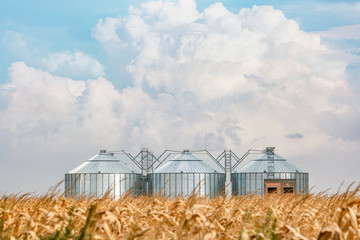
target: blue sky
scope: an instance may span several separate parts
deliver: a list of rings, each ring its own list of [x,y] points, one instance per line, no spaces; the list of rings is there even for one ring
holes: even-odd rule
[[[360,148],[360,11],[360,1],[213,1],[182,0],[178,1],[82,1],[24,1],[2,1],[0,9],[0,192],[36,191],[43,192],[63,178],[63,174],[97,153],[99,148],[114,149],[125,149],[133,153],[145,146],[158,153],[165,149],[207,149],[215,153],[229,147],[239,156],[250,148],[260,149],[275,145],[277,153],[288,159],[300,168],[310,172],[311,185],[317,190],[338,187],[343,180],[347,183],[358,180]]]

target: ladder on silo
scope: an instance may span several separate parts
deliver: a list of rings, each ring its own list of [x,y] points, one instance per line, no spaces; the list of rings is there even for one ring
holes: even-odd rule
[[[225,161],[225,194],[226,196],[230,196],[232,194],[232,190],[231,173],[231,157],[232,153],[231,150],[226,150],[224,151]]]
[[[265,151],[267,155],[267,178],[274,178],[274,173],[275,169],[274,164],[274,151],[275,147],[267,147]]]
[[[140,163],[141,167],[141,175],[142,173],[141,179],[142,177],[141,186],[141,191],[143,194],[147,194],[149,189],[148,183],[149,179],[148,176],[151,172],[152,174],[153,164],[153,154],[146,148],[142,148],[141,151],[140,155],[141,157]]]

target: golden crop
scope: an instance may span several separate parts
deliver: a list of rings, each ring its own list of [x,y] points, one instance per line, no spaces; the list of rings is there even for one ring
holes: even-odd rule
[[[359,187],[354,191],[347,191],[346,193],[331,195],[326,194],[286,195],[281,196],[271,195],[263,197],[255,196],[231,197],[219,197],[212,199],[195,197],[170,199],[161,196],[153,197],[133,197],[126,195],[116,201],[108,197],[100,199],[90,198],[67,198],[55,193],[51,193],[41,196],[26,194],[22,195],[0,196],[0,239],[207,239],[346,239],[360,239],[360,206]]]

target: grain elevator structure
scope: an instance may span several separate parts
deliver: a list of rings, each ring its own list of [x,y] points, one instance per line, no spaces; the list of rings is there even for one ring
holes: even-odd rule
[[[307,193],[309,189],[309,175],[274,152],[275,147],[268,147],[262,150],[248,150],[243,156],[239,157],[231,150],[225,150],[215,158],[208,150],[191,151],[187,149],[182,151],[166,150],[157,157],[150,151],[144,147],[137,155],[132,155],[123,150],[119,151],[110,151],[102,150],[97,155],[65,174],[65,190],[66,196],[88,196],[101,197],[108,192],[110,196],[117,198],[130,191],[133,196],[141,194],[151,196],[162,195],[168,197],[188,197],[193,194],[204,197],[215,197],[221,195],[233,195],[238,196],[255,194],[259,195],[274,194],[290,194]],[[241,163],[249,156],[254,154],[261,155],[242,167]],[[128,162],[133,164],[124,164]]]

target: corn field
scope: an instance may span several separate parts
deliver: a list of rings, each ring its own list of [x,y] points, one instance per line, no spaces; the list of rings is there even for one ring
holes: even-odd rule
[[[360,185],[354,190],[332,195],[323,193],[298,195],[282,195],[255,196],[204,198],[193,196],[186,198],[179,197],[170,199],[163,196],[151,197],[145,196],[133,197],[129,194],[125,195],[116,201],[107,196],[100,199],[90,198],[67,198],[60,194],[53,191],[41,196],[31,194],[0,196],[0,239],[171,239],[322,239],[360,239]]]

